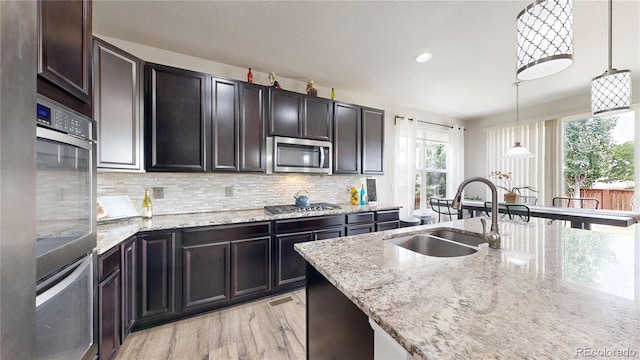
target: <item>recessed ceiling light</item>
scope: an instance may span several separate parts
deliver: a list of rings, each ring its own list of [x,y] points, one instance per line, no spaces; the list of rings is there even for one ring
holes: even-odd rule
[[[428,61],[434,56],[430,53],[428,53],[426,52],[421,54],[416,57],[416,61],[419,63],[423,63]]]

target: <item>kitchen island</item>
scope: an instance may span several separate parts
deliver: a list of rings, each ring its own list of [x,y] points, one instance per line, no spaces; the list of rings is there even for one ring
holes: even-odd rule
[[[640,357],[640,235],[633,237],[568,228],[555,223],[547,225],[544,219],[534,219],[530,223],[500,222],[503,248],[495,251],[483,243],[475,254],[460,257],[442,258],[421,255],[390,243],[388,239],[439,227],[450,227],[481,234],[482,228],[479,219],[467,219],[445,223],[408,228],[310,243],[296,244],[296,250],[309,262],[308,272],[317,272],[326,282],[321,289],[335,288],[362,314],[354,317],[331,317],[337,306],[325,306],[323,316],[332,318],[336,329],[350,326],[351,320],[356,329],[364,329],[363,320],[371,319],[415,358],[428,359],[548,358],[559,359],[600,355],[629,354]],[[312,325],[308,334],[308,354],[311,359],[316,357],[317,341],[330,342],[330,334],[315,334]],[[319,290],[307,288],[307,304],[313,304]],[[308,309],[308,323],[314,321],[314,309]],[[364,337],[373,337],[372,331]]]

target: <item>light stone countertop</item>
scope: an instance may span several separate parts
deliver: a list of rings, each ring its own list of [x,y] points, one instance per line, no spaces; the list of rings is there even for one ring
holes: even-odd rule
[[[384,204],[373,204],[361,205],[339,204],[342,209],[271,215],[262,209],[214,212],[167,215],[160,215],[148,220],[137,217],[113,222],[98,223],[97,230],[97,245],[96,250],[98,255],[102,254],[138,232],[144,231],[165,230],[194,227],[230,224],[289,219],[359,212],[376,211],[398,209],[399,206]]]
[[[440,258],[421,255],[392,244],[387,239],[414,233],[430,228],[451,227],[477,233],[483,232],[480,221],[476,218],[307,243],[295,244],[296,250],[325,277],[417,359],[491,359],[495,358],[564,359],[600,354],[614,355],[617,350],[640,358],[640,230],[636,229],[635,236],[621,235],[563,227],[557,222],[547,226],[545,219],[534,219],[529,223],[500,222],[500,230],[503,237],[503,249],[493,250],[483,243],[476,254],[452,258]]]

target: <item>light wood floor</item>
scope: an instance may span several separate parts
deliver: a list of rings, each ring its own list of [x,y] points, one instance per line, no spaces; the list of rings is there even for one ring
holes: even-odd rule
[[[306,355],[305,346],[305,293],[303,288],[295,291],[252,302],[145,330],[132,333],[127,337],[118,354],[116,360],[185,359],[215,360],[220,359],[274,359],[304,359]],[[294,300],[270,307],[268,302],[283,298],[291,296]]]

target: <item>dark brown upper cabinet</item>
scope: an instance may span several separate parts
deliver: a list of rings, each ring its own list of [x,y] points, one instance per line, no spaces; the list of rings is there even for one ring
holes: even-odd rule
[[[265,172],[265,133],[264,127],[265,109],[264,111],[267,87],[240,82],[240,171],[245,172]]]
[[[384,138],[384,111],[355,105],[335,102],[334,107],[333,141],[334,173],[339,174],[358,174],[379,175],[383,174]]]
[[[211,77],[211,98],[210,102],[212,125],[211,147],[212,151],[212,171],[264,172],[265,167],[264,148],[264,102],[266,87],[227,79]]]
[[[128,53],[95,37],[94,40],[94,66],[95,70],[94,89],[94,118],[96,122],[97,134],[97,168],[108,170],[113,169],[131,171],[143,171],[143,106],[142,102],[143,94],[142,75],[143,61]]]
[[[269,88],[269,136],[301,137],[301,120],[303,107],[301,94],[277,89]]]
[[[335,102],[334,107],[333,161],[334,167],[333,174],[360,174],[361,170],[361,110],[360,106]]]
[[[269,136],[279,136],[330,141],[332,133],[332,100],[271,88],[269,90]]]
[[[92,83],[91,51],[92,45],[92,27],[91,0],[76,0],[74,1],[38,1],[38,29],[39,33],[38,60],[38,92],[88,116],[92,116],[91,109]]]
[[[384,111],[370,108],[362,108],[362,174],[382,175],[384,172],[383,165],[384,143]]]
[[[207,84],[208,78],[206,74],[155,64],[147,63],[145,67],[145,159],[147,171],[206,171],[208,167],[206,162],[208,129],[207,101],[209,88]]]
[[[309,96],[303,96],[303,101],[302,136],[303,138],[330,141],[332,136],[332,100]]]
[[[211,159],[212,163],[212,170],[233,171],[239,171],[239,110],[238,83],[235,81],[216,78],[212,77],[210,82],[211,86],[211,101],[210,99],[212,126],[212,141],[211,145],[212,153]]]

